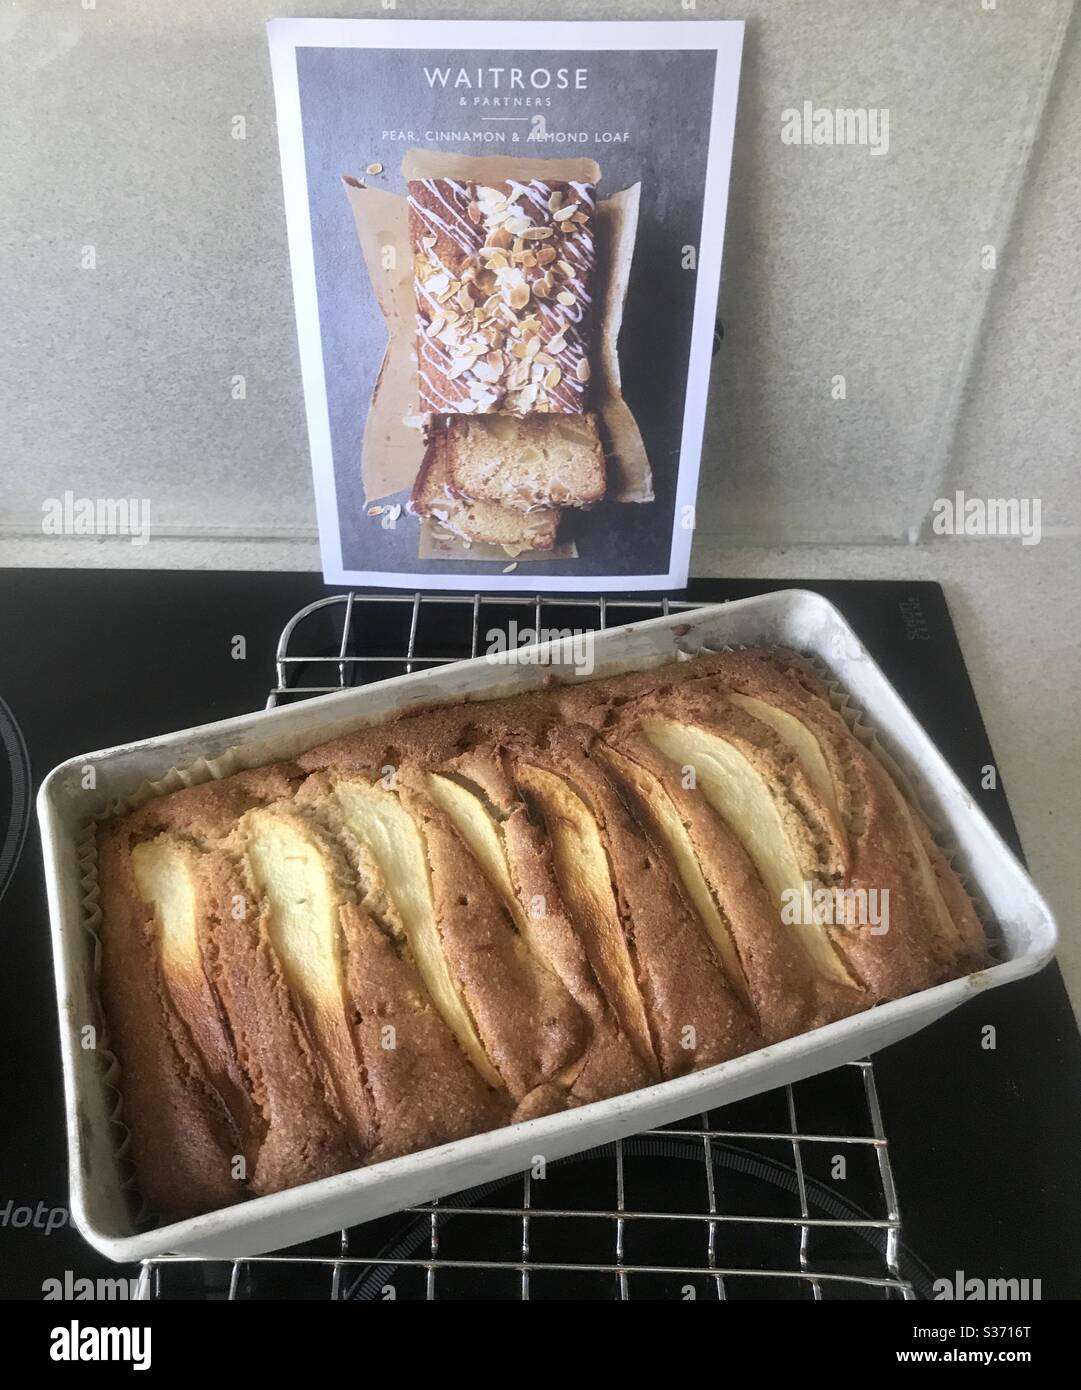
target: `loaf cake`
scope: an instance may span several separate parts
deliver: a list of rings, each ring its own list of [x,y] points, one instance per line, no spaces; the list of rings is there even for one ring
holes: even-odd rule
[[[588,508],[603,497],[605,488],[604,454],[595,415],[589,413],[573,418],[545,415],[517,419],[501,415],[451,417],[447,424],[448,441],[447,464],[450,490],[460,498],[489,502],[523,512],[556,507]]]
[[[848,729],[812,666],[790,650],[755,649],[711,654],[625,676],[548,687],[522,696],[422,710],[342,737],[287,762],[164,795],[99,828],[101,991],[139,1187],[161,1217],[188,1215],[511,1123],[602,1099],[731,1058],[986,965],[985,934],[962,884],[884,766]]]
[[[461,417],[437,418],[430,430],[424,457],[411,494],[411,510],[468,544],[481,543],[501,546],[510,557],[531,551],[549,551],[554,547],[559,521],[559,510],[541,507],[526,512],[505,506],[498,502],[462,497],[451,486],[451,464]]]
[[[416,300],[419,401],[421,411],[446,414],[579,414],[586,409],[591,367],[590,351],[595,201],[593,186],[580,182],[509,181],[490,186],[444,178],[410,180],[408,202]]]

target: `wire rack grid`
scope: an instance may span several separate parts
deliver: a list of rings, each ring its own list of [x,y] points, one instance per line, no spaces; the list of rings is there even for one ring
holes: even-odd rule
[[[364,1301],[449,1298],[914,1298],[923,1291],[924,1275],[902,1248],[900,1209],[871,1061],[865,1061],[554,1164],[543,1174],[526,1173],[273,1254],[214,1262],[171,1254],[142,1263],[139,1296],[241,1299],[297,1297]],[[321,599],[294,614],[281,633],[268,707],[479,654],[493,631],[524,618],[534,632],[582,632],[698,606],[673,600],[422,594],[348,594]]]

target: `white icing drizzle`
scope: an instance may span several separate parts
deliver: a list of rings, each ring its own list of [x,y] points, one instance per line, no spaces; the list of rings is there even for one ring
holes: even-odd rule
[[[477,413],[497,403],[504,389],[501,383],[482,383],[470,367],[453,377],[448,375],[461,364],[448,345],[427,334],[434,319],[459,310],[454,300],[441,304],[439,298],[469,262],[475,264],[494,224],[475,185],[448,179],[427,179],[414,186],[407,201],[414,216],[412,232],[417,252],[431,264],[438,288],[431,291],[419,275],[415,276],[418,310],[418,370],[422,409],[450,413]],[[590,224],[575,223],[573,230],[543,244],[552,246],[572,273],[561,270],[557,292],[572,291],[576,303],[569,305],[531,295],[525,308],[514,313],[519,322],[532,317],[542,325],[542,350],[559,368],[559,379],[552,387],[546,384],[547,373],[537,384],[555,413],[577,413],[588,385],[577,378],[578,364],[587,357],[586,327],[593,302],[585,283],[596,262]],[[510,180],[497,188],[533,226],[556,226],[549,204],[554,188],[547,182]],[[590,214],[595,208],[594,190],[586,183],[571,181],[562,186],[564,208],[572,204]],[[459,340],[463,343],[474,342],[485,356],[486,344],[470,335]],[[558,335],[564,339],[562,348],[552,352],[547,344]],[[476,222],[468,213],[474,202],[481,212]],[[505,331],[511,326],[499,319],[495,323]],[[532,371],[524,384],[535,384]],[[434,238],[433,246],[425,246],[423,241]]]

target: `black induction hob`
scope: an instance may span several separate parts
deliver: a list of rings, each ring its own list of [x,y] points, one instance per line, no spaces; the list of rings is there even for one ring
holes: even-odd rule
[[[1036,977],[977,998],[920,1034],[875,1055],[874,1072],[903,1219],[904,1269],[922,1294],[932,1276],[1040,1279],[1043,1298],[1081,1298],[1081,1210],[1075,1176],[1081,1169],[1081,1044],[1057,966]],[[2,759],[0,836],[15,849],[25,796],[52,766],[76,753],[262,708],[275,681],[273,657],[281,627],[295,611],[332,591],[312,574],[0,571],[0,697]],[[37,833],[32,825],[0,905],[6,968],[0,975],[0,1266],[0,1296],[41,1299],[45,1281],[126,1274],[94,1253],[67,1221],[66,1154],[51,954]],[[1001,782],[987,791],[980,773],[993,759],[941,589],[932,583],[696,581],[682,597],[707,603],[795,585],[820,591],[839,606],[979,803],[1015,849],[1020,847]],[[656,1191],[661,1151],[631,1151],[627,1160],[647,1203],[681,1203],[677,1138],[652,1140],[667,1152],[663,1192]],[[723,1178],[734,1192],[769,1176],[769,1158],[739,1153]],[[800,1083],[822,1115],[845,1108],[838,1081]],[[555,1295],[619,1297],[619,1290],[556,1279]],[[737,1117],[748,1133],[761,1125],[767,1097]],[[447,1295],[476,1296],[467,1278],[446,1287]],[[306,1289],[268,1285],[254,1292],[304,1296]],[[806,1173],[807,1185],[825,1191],[827,1175]],[[234,660],[236,635],[246,637],[247,659]],[[576,1183],[589,1185],[588,1163],[578,1163]],[[982,1046],[988,1024],[996,1030],[996,1049]],[[223,1294],[211,1278],[201,1287],[205,1295]],[[657,1283],[657,1297],[681,1296]],[[444,1226],[453,1250],[456,1223]],[[750,1279],[744,1297],[761,1290]],[[646,1282],[632,1296],[650,1296]]]

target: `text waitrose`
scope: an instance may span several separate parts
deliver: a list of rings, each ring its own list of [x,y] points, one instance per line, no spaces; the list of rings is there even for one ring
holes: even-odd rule
[[[560,69],[537,68],[529,71],[516,67],[491,67],[474,69],[424,66],[424,73],[430,87],[478,89],[541,90],[552,88],[559,90],[586,90],[588,80],[588,68]]]

